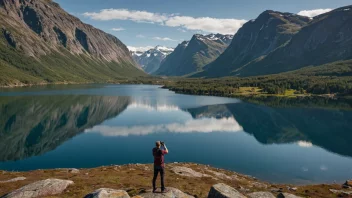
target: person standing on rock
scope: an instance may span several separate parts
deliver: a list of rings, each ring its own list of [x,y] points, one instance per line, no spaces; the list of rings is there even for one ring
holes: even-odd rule
[[[165,175],[164,167],[165,169],[164,160],[164,155],[169,153],[167,152],[169,152],[164,142],[157,141],[156,143],[156,147],[152,150],[154,158],[154,168],[153,187],[153,194],[156,190],[156,180],[159,172],[160,172],[161,180],[161,192],[163,193],[166,191],[164,183],[164,173]]]

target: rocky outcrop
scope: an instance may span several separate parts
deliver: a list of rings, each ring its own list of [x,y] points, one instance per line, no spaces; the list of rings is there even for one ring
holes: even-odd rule
[[[52,179],[47,179],[45,180],[40,181],[30,184],[29,184],[8,194],[3,196],[3,198],[31,198],[48,196],[61,194],[69,185],[73,184],[73,181],[68,180]]]
[[[223,173],[215,171],[209,170],[205,170],[208,172],[212,174],[216,177],[220,179],[229,180],[235,180],[238,178],[234,175],[235,176],[229,176]]]
[[[135,62],[132,58],[127,48],[120,40],[113,36],[82,22],[77,18],[67,13],[56,3],[51,0],[1,0],[0,9],[0,26],[3,30],[0,36],[0,61],[3,61],[2,66],[6,63],[9,71],[16,72],[17,75],[8,77],[7,70],[0,76],[0,80],[16,80],[13,78],[18,78],[17,80],[28,83],[36,79],[48,82],[63,81],[97,81],[102,78],[106,81],[116,78],[117,76],[122,77],[145,75],[137,66]]]
[[[85,198],[130,198],[130,197],[126,191],[122,190],[118,190],[106,188],[101,188],[85,196]]]
[[[279,198],[302,198],[302,197],[287,193],[281,193],[276,197]]]
[[[340,196],[338,197],[343,196],[347,196],[352,195],[352,191],[339,190],[333,189],[329,189],[330,191],[331,192],[338,195]]]
[[[154,193],[150,192],[144,193],[139,195],[139,197],[148,198],[194,198],[194,197],[187,194],[175,188],[169,187],[167,187],[167,192],[165,193]]]
[[[275,198],[275,197],[272,193],[268,192],[255,192],[247,194],[248,198]]]
[[[175,173],[182,176],[193,177],[211,177],[210,175],[204,174],[193,170],[193,169],[187,167],[177,166],[176,166],[171,169],[174,173]]]
[[[68,169],[68,172],[73,174],[77,174],[81,172],[77,169],[73,168],[70,169]]]
[[[237,190],[229,186],[222,183],[220,183],[212,186],[210,191],[208,195],[208,198],[246,198],[246,196],[245,196],[237,191]]]
[[[352,180],[347,180],[343,185],[344,188],[352,188]]]
[[[0,181],[0,183],[9,183],[19,181],[25,180],[27,178],[25,177],[17,177],[15,178],[3,181]]]
[[[215,34],[205,35],[195,34],[190,41],[185,41],[178,45],[172,53],[168,56],[165,59],[161,64],[159,69],[154,73],[158,75],[175,76],[181,76],[189,74],[200,71],[202,71],[204,66],[214,60],[227,48],[230,43],[232,39],[232,35],[227,35]]]

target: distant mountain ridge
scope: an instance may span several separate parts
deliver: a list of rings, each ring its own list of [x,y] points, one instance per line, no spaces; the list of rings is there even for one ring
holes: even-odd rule
[[[161,63],[166,57],[168,55],[174,51],[174,49],[169,47],[165,47],[159,45],[151,49],[144,51],[139,50],[133,51],[131,50],[132,55],[134,59],[141,67],[144,71],[150,74],[153,73],[159,69]]]
[[[56,3],[50,0],[0,0],[0,57],[1,67],[4,72],[0,77],[0,84],[42,83],[49,82],[60,82],[67,81],[84,82],[91,81],[95,82],[106,81],[133,76],[145,75],[142,71],[138,69],[127,48],[120,40],[113,36],[95,28],[90,25],[82,23],[79,19],[67,13]]]
[[[175,48],[174,52],[167,56],[160,66],[160,67],[154,74],[158,75],[175,76],[181,76],[193,73],[202,70],[204,66],[218,57],[227,47],[230,44],[233,37],[232,35],[212,34],[207,35],[195,34],[190,41],[185,41],[180,44]]]
[[[289,13],[283,13],[269,10],[262,13],[257,19],[247,22],[236,34],[230,46],[213,62],[204,67],[206,71],[194,75],[194,77],[211,77],[234,76],[250,76],[272,74],[295,70],[304,67],[314,65],[320,65],[336,61],[352,59],[352,6],[346,6],[315,17],[313,19]]]

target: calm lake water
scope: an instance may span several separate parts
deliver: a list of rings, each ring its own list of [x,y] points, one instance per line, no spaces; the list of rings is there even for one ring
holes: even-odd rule
[[[301,184],[342,182],[352,177],[352,111],[315,109],[311,108],[275,108],[247,103],[235,99],[216,97],[181,95],[162,89],[157,86],[139,85],[78,85],[74,86],[61,86],[9,89],[0,91],[0,170],[26,170],[56,168],[79,168],[94,167],[103,165],[153,162],[151,151],[156,140],[165,141],[171,153],[166,157],[166,162],[195,162],[232,170],[241,173],[251,175],[266,181]]]

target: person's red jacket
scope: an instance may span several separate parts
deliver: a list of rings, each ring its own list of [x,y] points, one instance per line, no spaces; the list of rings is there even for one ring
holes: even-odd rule
[[[164,155],[168,153],[164,150],[159,148],[153,148],[152,153],[153,151],[154,161],[154,166],[160,166],[164,167]]]

